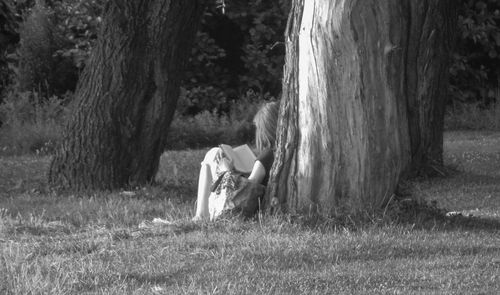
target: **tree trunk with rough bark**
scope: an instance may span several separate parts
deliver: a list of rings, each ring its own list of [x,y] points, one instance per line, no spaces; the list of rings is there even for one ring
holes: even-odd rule
[[[405,30],[408,30],[404,77],[406,85],[404,94],[408,104],[407,109],[412,158],[411,167],[411,173],[430,175],[439,172],[443,164],[443,131],[446,100],[448,96],[450,58],[457,35],[457,8],[460,4],[450,0],[407,1],[403,6],[406,16]]]
[[[449,46],[454,32],[453,24],[455,15],[452,0],[423,1],[419,0],[390,0],[386,1],[368,0],[294,0],[285,37],[287,47],[276,154],[268,188],[267,201],[277,198],[280,208],[292,213],[313,210],[323,214],[349,213],[375,209],[383,205],[392,196],[403,173],[435,162],[440,163],[442,158],[442,132]]]
[[[107,4],[103,25],[98,42],[80,80],[76,93],[76,108],[67,125],[62,143],[58,149],[50,167],[49,182],[52,186],[77,190],[98,189],[113,189],[131,185],[143,184],[152,180],[157,170],[159,159],[166,142],[167,131],[172,119],[179,94],[181,75],[204,9],[205,0],[194,0],[190,1],[176,0],[167,1],[161,0],[112,0]]]

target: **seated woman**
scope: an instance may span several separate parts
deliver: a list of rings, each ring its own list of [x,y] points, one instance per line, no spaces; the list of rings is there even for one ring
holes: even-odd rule
[[[256,128],[255,138],[256,142],[256,146],[259,154],[248,177],[249,181],[266,185],[269,178],[269,174],[274,158],[274,153],[277,123],[279,111],[279,104],[276,102],[271,102],[263,105],[256,114],[253,121]],[[209,204],[209,199],[212,185],[219,177],[221,173],[232,170],[232,164],[228,158],[224,156],[221,148],[212,148],[205,156],[204,160],[201,163],[201,167],[199,177],[196,214],[193,218],[194,221],[212,218],[209,208],[214,204]],[[230,184],[222,182],[222,186]]]

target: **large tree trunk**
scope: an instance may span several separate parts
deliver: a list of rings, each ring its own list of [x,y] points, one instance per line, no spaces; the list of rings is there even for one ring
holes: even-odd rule
[[[385,1],[367,0],[294,0],[286,34],[287,49],[276,158],[271,174],[267,200],[277,197],[281,207],[291,212],[314,209],[326,214],[352,212],[379,207],[393,195],[402,174],[410,169],[412,162],[416,165],[427,159],[440,159],[442,139],[442,121],[446,81],[446,35],[451,33],[446,9],[452,11],[453,1],[389,0]]]
[[[167,131],[172,119],[179,93],[180,77],[204,9],[204,0],[167,0],[111,0],[107,5],[101,34],[97,45],[79,83],[76,93],[76,109],[66,129],[63,141],[52,162],[49,174],[49,182],[54,186],[79,190],[86,189],[111,189],[131,185],[141,184],[152,180],[157,170],[159,158],[164,148]]]

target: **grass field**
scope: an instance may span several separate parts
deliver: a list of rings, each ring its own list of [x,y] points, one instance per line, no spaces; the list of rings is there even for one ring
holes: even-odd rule
[[[472,132],[448,132],[445,137],[445,162],[458,171],[446,177],[410,181],[408,188],[417,200],[438,201],[438,206],[462,214],[451,218],[415,217],[402,222],[381,218],[362,224],[339,225],[329,220],[314,222],[283,216],[265,216],[260,219],[246,222],[236,219],[197,224],[188,221],[193,213],[198,167],[204,151],[182,151],[165,153],[157,179],[162,185],[142,188],[132,192],[101,193],[88,196],[54,194],[46,189],[44,174],[50,158],[34,156],[0,157],[0,294],[498,294],[500,287],[500,133]],[[171,220],[171,224],[153,225],[151,220],[157,217]]]

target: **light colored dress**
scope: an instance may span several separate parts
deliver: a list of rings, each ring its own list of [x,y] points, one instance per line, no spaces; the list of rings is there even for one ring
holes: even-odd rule
[[[234,204],[226,199],[238,188],[238,183],[237,179],[233,173],[227,173],[232,171],[232,168],[230,164],[230,160],[228,159],[220,148],[212,148],[206,155],[204,159],[201,163],[203,165],[208,165],[211,172],[213,183],[217,182],[218,185],[211,191],[208,201],[210,220],[214,220],[222,214],[226,210],[230,210],[234,208]]]
[[[248,180],[248,176],[236,171],[233,167],[230,160],[220,148],[212,148],[206,155],[201,164],[209,166],[212,177],[212,185],[210,194],[208,200],[208,205],[210,220],[216,220],[222,213],[231,211],[241,213],[243,216],[250,217],[260,208],[260,203],[265,191],[265,185]],[[266,169],[266,178],[268,170],[272,164],[273,158],[272,150],[270,153],[263,153],[256,159],[262,163]]]

